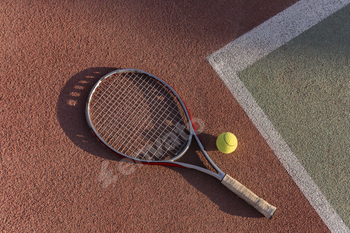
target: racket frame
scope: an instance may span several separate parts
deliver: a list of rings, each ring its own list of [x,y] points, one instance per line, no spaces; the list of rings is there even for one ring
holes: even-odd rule
[[[212,160],[207,153],[202,144],[196,132],[191,118],[188,110],[186,106],[180,97],[174,89],[168,84],[159,78],[147,72],[141,70],[135,69],[117,69],[103,76],[94,86],[91,90],[86,103],[86,119],[88,124],[90,128],[98,139],[109,149],[115,153],[136,163],[140,163],[144,164],[153,165],[174,166],[193,169],[197,170],[204,173],[212,176],[221,181],[222,181],[226,174],[218,168],[216,164]],[[158,161],[141,160],[127,155],[118,151],[109,145],[99,134],[93,125],[90,114],[90,100],[98,87],[104,81],[115,74],[122,73],[131,73],[138,73],[145,74],[155,79],[159,82],[166,86],[175,95],[184,111],[185,114],[189,122],[190,134],[187,143],[179,154],[174,157],[170,159]],[[214,172],[196,165],[175,161],[184,155],[190,147],[193,137],[194,137],[202,152],[205,157],[210,164],[216,171],[217,173]]]

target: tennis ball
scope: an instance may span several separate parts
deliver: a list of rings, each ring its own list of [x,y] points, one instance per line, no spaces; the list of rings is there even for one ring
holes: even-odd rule
[[[223,153],[224,153],[228,154],[233,152],[237,147],[238,143],[237,139],[235,135],[229,132],[226,132],[219,135],[216,141],[217,148]]]

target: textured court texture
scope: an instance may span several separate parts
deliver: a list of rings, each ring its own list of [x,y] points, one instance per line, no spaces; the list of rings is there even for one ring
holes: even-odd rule
[[[84,0],[70,1],[38,0],[34,1],[18,0],[0,0],[0,125],[0,231],[7,232],[244,232],[330,232],[326,226],[286,171],[264,139],[207,61],[207,56],[292,5],[296,0],[269,0],[184,2],[174,1],[133,1]],[[187,105],[193,118],[200,119],[204,124],[203,131],[199,136],[208,152],[219,167],[270,203],[276,205],[278,210],[273,219],[269,220],[208,175],[187,169],[130,164],[116,156],[98,142],[89,129],[85,117],[85,105],[91,88],[102,76],[117,68],[137,68],[153,74],[169,83],[179,94]],[[215,144],[216,137],[226,131],[233,132],[239,139],[239,146],[233,155],[228,156],[217,151]]]

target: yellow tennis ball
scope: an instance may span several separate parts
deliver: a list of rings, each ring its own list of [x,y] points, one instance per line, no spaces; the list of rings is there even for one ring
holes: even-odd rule
[[[216,141],[217,148],[223,153],[224,153],[228,154],[233,152],[237,147],[238,146],[238,142],[236,136],[233,134],[229,132],[225,132],[225,133],[220,134]]]

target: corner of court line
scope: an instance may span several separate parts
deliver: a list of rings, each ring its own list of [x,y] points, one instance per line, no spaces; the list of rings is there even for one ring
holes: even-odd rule
[[[230,43],[207,57],[207,60],[241,106],[273,151],[281,163],[310,203],[327,226],[331,232],[350,232],[349,228],[345,224],[330,204],[317,186],[269,119],[240,79],[238,73],[266,56],[275,50],[328,17],[350,3],[350,1],[329,1],[303,0],[296,3],[282,12],[245,34]]]

